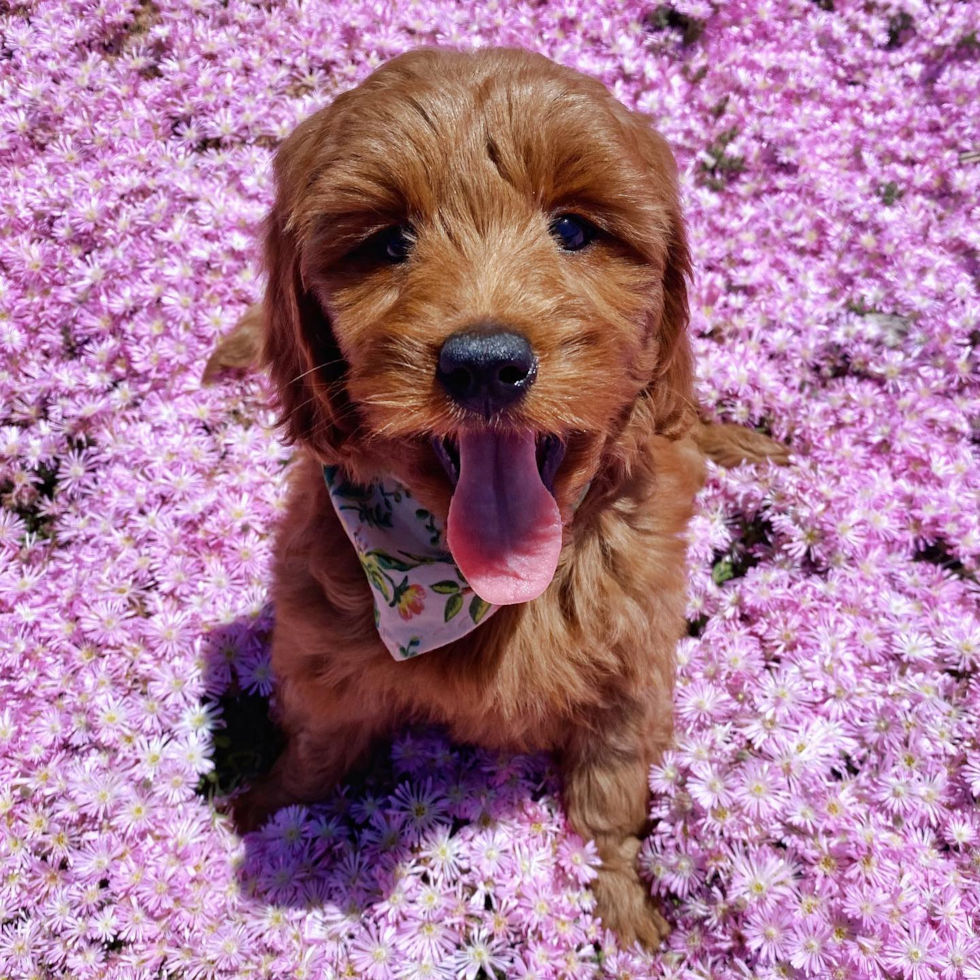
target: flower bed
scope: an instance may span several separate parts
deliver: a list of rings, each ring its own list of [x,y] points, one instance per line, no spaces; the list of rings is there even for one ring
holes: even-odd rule
[[[976,573],[980,550],[977,341],[980,328],[980,47],[976,4],[750,0],[725,5],[574,0],[553,3],[182,0],[12,0],[0,14],[0,977],[33,977],[654,977],[980,978],[980,622]],[[254,241],[269,198],[272,148],[295,123],[394,54],[421,43],[526,45],[602,78],[626,103],[648,112],[677,149],[695,258],[692,320],[703,403],[719,415],[789,438],[797,455],[791,467],[713,473],[692,528],[690,635],[680,646],[676,747],[651,774],[655,825],[640,858],[675,928],[664,952],[619,951],[589,913],[594,851],[567,832],[547,758],[499,758],[450,744],[437,732],[404,732],[366,784],[343,788],[321,807],[286,809],[263,831],[239,841],[213,802],[271,759],[276,739],[268,720],[268,540],[282,506],[286,451],[277,441],[262,379],[252,376],[202,390],[198,377],[215,340],[261,292]]]

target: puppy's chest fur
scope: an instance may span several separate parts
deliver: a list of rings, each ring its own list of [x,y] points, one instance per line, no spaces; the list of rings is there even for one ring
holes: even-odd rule
[[[308,458],[298,461],[288,513],[278,546],[275,595],[278,622],[273,647],[274,668],[281,683],[309,692],[309,684],[335,693],[389,728],[405,721],[445,724],[455,738],[491,747],[531,750],[560,746],[570,723],[582,721],[605,707],[639,701],[652,685],[662,690],[672,686],[674,643],[684,625],[684,541],[682,536],[701,477],[700,456],[689,442],[654,439],[655,449],[616,499],[588,498],[573,523],[554,582],[540,598],[523,605],[504,607],[465,638],[408,661],[395,662],[382,644],[374,627],[371,591],[357,557],[329,501],[318,463]],[[307,710],[316,711],[317,698],[303,697]]]

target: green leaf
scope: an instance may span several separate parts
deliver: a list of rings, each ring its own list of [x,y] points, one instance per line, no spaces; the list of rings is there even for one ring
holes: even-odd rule
[[[417,564],[414,567],[421,565],[443,563],[451,563],[452,559],[448,554],[443,557],[420,555],[413,554],[402,550],[400,553]]]
[[[407,575],[406,574],[400,584],[396,585],[392,598],[389,601],[389,605],[393,607],[396,606],[404,594],[410,587]]]
[[[378,591],[383,595],[386,601],[390,600],[390,592],[388,584],[378,569],[370,565],[364,565],[369,581],[374,587]]]
[[[894,182],[889,182],[878,187],[878,193],[883,203],[887,208],[893,205],[904,196],[904,192],[900,186]]]
[[[430,586],[431,590],[437,593],[444,594],[454,594],[459,592],[459,585],[455,581],[447,580],[438,582]]]
[[[448,599],[445,606],[444,617],[444,621],[448,622],[456,616],[462,608],[464,603],[463,596],[457,592]]]
[[[375,558],[379,566],[387,570],[393,569],[398,571],[407,572],[416,566],[408,564],[381,551],[374,550],[367,553],[368,556]]]
[[[365,488],[344,482],[333,486],[331,488],[335,495],[347,500],[360,501],[367,501],[371,499],[371,495]]]
[[[411,637],[407,646],[399,646],[399,654],[402,659],[409,659],[419,654],[418,648],[420,645],[420,641],[418,637]]]
[[[478,596],[474,596],[469,608],[470,614],[474,624],[478,624],[490,609],[491,605]]]
[[[712,578],[715,584],[719,586],[730,579],[734,578],[734,570],[732,562],[728,557],[719,561],[713,566],[712,573]]]

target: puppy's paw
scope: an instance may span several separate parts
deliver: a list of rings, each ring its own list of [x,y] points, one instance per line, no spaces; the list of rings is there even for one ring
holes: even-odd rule
[[[255,779],[247,791],[231,800],[231,814],[233,823],[238,833],[242,835],[257,829],[262,825],[277,811],[290,802],[283,792],[280,784],[273,774]]]
[[[622,947],[628,947],[637,942],[650,951],[657,949],[670,933],[670,927],[660,911],[657,901],[643,884],[634,871],[608,870],[600,869],[598,877],[593,885],[596,902],[596,912],[604,925],[616,934]]]

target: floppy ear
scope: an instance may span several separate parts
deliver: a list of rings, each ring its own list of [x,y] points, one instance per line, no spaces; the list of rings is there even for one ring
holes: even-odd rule
[[[650,436],[655,434],[673,440],[683,437],[698,420],[693,395],[693,358],[687,330],[689,318],[687,283],[691,273],[690,255],[677,186],[677,169],[673,155],[665,139],[653,129],[650,120],[638,113],[622,111],[635,152],[648,172],[650,193],[659,212],[659,220],[663,223],[666,242],[661,284],[663,300],[651,325],[652,364],[648,383],[633,404],[629,417],[618,438],[620,460],[628,467],[642,453]]]
[[[659,349],[656,368],[644,396],[653,412],[653,419],[657,433],[671,438],[681,435],[694,420],[693,383],[693,360],[688,331],[689,318],[688,283],[691,273],[691,261],[677,184],[677,166],[669,144],[654,128],[646,116],[633,112],[630,119],[640,155],[648,169],[660,203],[666,209],[667,247],[662,282],[663,304],[656,335]]]
[[[301,229],[307,225],[301,212],[309,176],[313,171],[317,147],[324,120],[322,111],[301,124],[278,150],[274,165],[277,192],[275,204],[267,220],[264,257],[268,281],[263,307],[265,326],[263,358],[274,384],[282,427],[288,440],[310,447],[324,462],[332,462],[354,423],[344,385],[346,365],[335,339],[329,318],[315,295],[307,289],[303,281]]]

